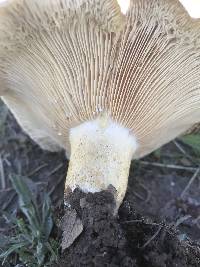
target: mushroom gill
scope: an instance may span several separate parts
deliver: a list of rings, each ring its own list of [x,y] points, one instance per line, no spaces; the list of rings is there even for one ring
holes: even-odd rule
[[[199,21],[191,19],[178,0],[132,0],[126,16],[122,14],[116,0],[11,0],[0,8],[0,93],[3,100],[11,110],[22,127],[42,148],[53,151],[64,148],[70,161],[66,183],[66,192],[68,187],[72,189],[78,186],[85,191],[100,191],[112,184],[117,190],[116,198],[119,205],[122,200],[126,190],[130,163],[132,159],[142,157],[183,133],[200,120],[200,38]]]

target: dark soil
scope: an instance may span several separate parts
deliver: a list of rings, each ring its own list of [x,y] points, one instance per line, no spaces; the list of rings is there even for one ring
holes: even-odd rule
[[[70,205],[70,210],[75,209],[79,218],[81,219],[84,229],[80,236],[76,240],[64,253],[59,263],[52,267],[81,266],[86,267],[99,266],[110,266],[114,267],[118,266],[131,267],[164,267],[168,266],[173,267],[177,266],[184,267],[200,266],[200,250],[195,242],[187,241],[181,241],[179,234],[175,227],[164,224],[166,223],[153,222],[148,218],[144,218],[131,207],[129,201],[125,200],[119,211],[119,216],[114,216],[115,202],[113,196],[110,192],[106,191],[100,193],[90,194],[85,194],[77,189],[71,196],[68,201]]]
[[[196,175],[196,179],[191,179],[198,168],[200,164],[198,157],[187,147],[178,140],[184,150],[182,151],[172,142],[144,159],[133,162],[130,172],[129,183],[126,196],[117,216],[113,216],[114,200],[111,193],[107,192],[85,195],[77,191],[71,202],[71,208],[77,210],[77,216],[81,219],[83,226],[83,231],[71,246],[66,249],[58,266],[111,266],[170,267],[200,266],[200,174]],[[51,153],[41,150],[30,138],[25,135],[11,115],[4,106],[0,104],[0,211],[13,211],[17,209],[17,196],[10,184],[8,177],[14,173],[26,177],[33,191],[37,192],[44,190],[50,191],[56,214],[62,213],[63,191],[67,168],[67,162],[64,152],[58,153]],[[0,217],[0,232],[5,232],[6,226]],[[154,167],[155,163],[160,163],[161,166]],[[82,205],[80,208],[80,198],[86,201],[81,200]]]

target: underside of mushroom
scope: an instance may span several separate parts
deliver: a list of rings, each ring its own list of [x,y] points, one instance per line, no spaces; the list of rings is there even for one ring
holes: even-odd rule
[[[116,188],[118,204],[122,201],[126,188],[131,159],[142,157],[183,133],[200,120],[200,21],[191,19],[178,0],[132,0],[127,14],[123,15],[116,0],[10,0],[0,8],[0,95],[13,113],[21,126],[42,148],[52,151],[65,149],[70,162],[65,188],[72,190],[78,186],[83,190],[93,192],[105,189],[111,184]]]

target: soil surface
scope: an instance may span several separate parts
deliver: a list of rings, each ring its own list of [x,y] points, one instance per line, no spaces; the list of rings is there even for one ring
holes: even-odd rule
[[[93,194],[85,194],[77,189],[71,196],[68,201],[69,205],[68,212],[76,211],[78,217],[81,221],[83,225],[83,232],[77,238],[69,248],[65,250],[59,263],[52,267],[79,266],[87,267],[98,266],[109,266],[114,267],[118,266],[129,267],[164,267],[168,266],[173,267],[177,266],[184,267],[200,266],[200,250],[196,243],[188,240],[183,241],[180,234],[174,225],[170,226],[164,223],[152,221],[147,217],[143,217],[132,208],[130,202],[127,198],[120,208],[118,217],[114,216],[115,204],[113,194],[107,191]]]
[[[135,161],[131,166],[128,189],[126,196],[117,216],[113,216],[114,201],[111,193],[107,192],[85,195],[79,192],[75,195],[75,199],[70,206],[75,209],[83,225],[83,230],[70,247],[66,249],[58,266],[112,266],[169,267],[200,266],[200,179],[199,168],[200,164],[199,157],[178,139],[139,161]],[[14,173],[26,177],[31,189],[35,192],[49,191],[53,202],[55,214],[62,211],[64,181],[66,176],[68,163],[63,152],[57,153],[51,153],[41,150],[20,128],[4,105],[0,104],[0,210],[10,212],[18,209],[16,194],[10,185],[9,176]],[[0,234],[5,231],[6,225],[0,216]],[[80,198],[82,204],[86,203],[84,207],[80,205]],[[20,263],[16,261],[15,267]]]

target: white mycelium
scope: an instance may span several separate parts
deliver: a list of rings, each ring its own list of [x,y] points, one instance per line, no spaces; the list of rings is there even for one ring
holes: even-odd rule
[[[107,188],[111,185],[114,186],[117,191],[117,198],[120,203],[123,198],[126,190],[131,159],[137,147],[137,143],[135,138],[129,130],[113,122],[107,115],[104,114],[94,121],[86,122],[70,130],[70,136],[71,152],[70,161],[66,183],[72,190],[79,186],[84,192],[97,192]]]

